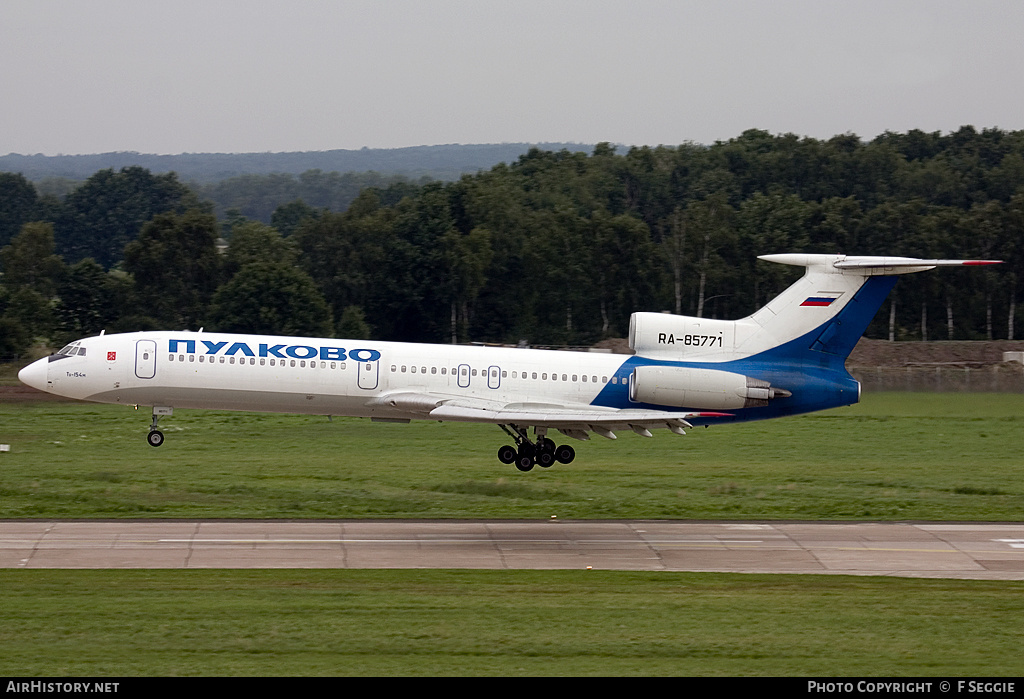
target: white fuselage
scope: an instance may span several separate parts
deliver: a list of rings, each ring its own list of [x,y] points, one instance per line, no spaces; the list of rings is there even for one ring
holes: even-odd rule
[[[373,402],[375,398],[399,391],[419,392],[466,399],[479,398],[503,403],[590,404],[606,388],[627,395],[629,370],[622,366],[627,358],[621,355],[490,347],[454,346],[341,340],[325,338],[291,338],[199,332],[146,332],[85,338],[78,343],[85,355],[54,355],[35,364],[45,369],[45,390],[69,397],[99,402],[184,408],[280,412],[395,418],[424,417],[420,413]]]

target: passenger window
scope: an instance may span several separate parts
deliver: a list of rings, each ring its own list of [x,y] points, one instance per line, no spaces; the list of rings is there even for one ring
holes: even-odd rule
[[[585,382],[588,380],[586,375],[583,375],[582,377],[582,381]]]
[[[431,367],[431,373],[432,375],[436,375],[437,373],[437,367]]]

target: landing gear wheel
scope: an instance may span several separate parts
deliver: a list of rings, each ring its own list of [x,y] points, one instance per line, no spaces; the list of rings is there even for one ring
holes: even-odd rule
[[[556,460],[555,454],[557,448],[554,441],[546,437],[542,437],[538,439],[536,446],[536,463],[542,467],[547,468],[554,464]]]
[[[531,471],[536,461],[536,455],[535,450],[532,444],[527,442],[519,445],[518,451],[516,455],[515,462],[516,468],[521,471]]]
[[[163,433],[158,430],[153,430],[148,433],[147,438],[148,443],[153,447],[158,447],[162,445],[164,441],[164,437]]]
[[[523,472],[527,472],[533,469],[534,465],[534,459],[530,456],[526,456],[519,454],[515,460],[515,465],[517,469]]]
[[[505,464],[511,464],[515,462],[517,457],[517,452],[515,448],[511,446],[506,445],[499,448],[498,453],[498,460]]]
[[[554,452],[546,450],[542,450],[537,453],[536,458],[536,463],[543,468],[547,468],[553,465],[556,459]]]
[[[570,446],[566,445],[562,445],[557,447],[554,453],[555,459],[562,464],[567,464],[573,461],[575,457],[575,450]]]

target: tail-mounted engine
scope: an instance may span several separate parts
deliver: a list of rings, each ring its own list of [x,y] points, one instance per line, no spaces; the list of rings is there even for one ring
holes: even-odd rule
[[[658,313],[638,312],[631,315],[629,338],[629,345],[637,355],[680,361],[705,360],[719,361],[732,355],[737,343],[749,334],[748,328],[740,322],[700,318]]]
[[[629,395],[631,401],[662,405],[698,409],[721,410],[767,406],[771,399],[792,396],[791,391],[771,386],[769,382],[735,373],[717,370],[666,366],[643,366],[635,368],[630,378]]]

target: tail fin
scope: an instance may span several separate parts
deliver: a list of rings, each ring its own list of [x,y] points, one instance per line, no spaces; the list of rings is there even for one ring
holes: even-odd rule
[[[805,267],[804,276],[752,315],[734,322],[649,313],[634,313],[630,330],[631,347],[641,356],[682,361],[724,362],[747,358],[794,343],[790,348],[800,353],[812,350],[842,361],[849,355],[895,283],[897,275],[927,270],[940,266],[966,266],[999,264],[992,260],[945,260],[886,257],[813,254],[780,254],[760,256],[765,261]]]
[[[988,260],[946,260],[891,257],[796,254],[759,256],[766,261],[806,267],[806,275],[750,317],[780,344],[817,332],[810,349],[846,358],[854,348],[894,285],[898,275],[930,270],[938,266],[966,266],[996,264],[1000,262]]]

